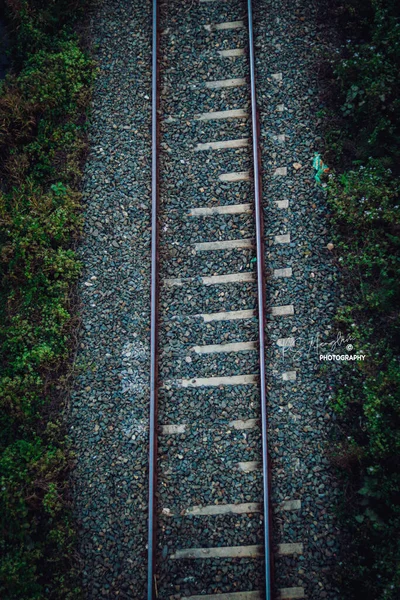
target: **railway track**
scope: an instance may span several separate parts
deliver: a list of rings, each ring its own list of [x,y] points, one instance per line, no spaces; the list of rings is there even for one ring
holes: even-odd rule
[[[200,0],[192,3],[170,2],[161,7],[153,0],[152,200],[151,391],[149,475],[148,599],[223,600],[295,599],[304,597],[304,589],[296,587],[274,590],[271,574],[271,548],[278,557],[301,553],[301,543],[272,546],[267,441],[267,405],[264,326],[265,295],[263,229],[251,2]],[[277,306],[271,309],[276,316],[285,316],[291,307]],[[280,510],[297,510],[297,502],[287,502]],[[277,236],[276,243],[285,243],[287,235]]]

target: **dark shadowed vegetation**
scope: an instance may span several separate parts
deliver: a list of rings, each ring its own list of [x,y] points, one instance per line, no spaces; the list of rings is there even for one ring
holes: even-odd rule
[[[346,369],[342,387],[336,398],[334,406],[341,418],[342,438],[338,443],[335,458],[344,479],[345,494],[343,516],[350,532],[351,542],[348,559],[342,566],[343,589],[350,598],[368,600],[397,599],[400,587],[400,343],[400,184],[399,180],[400,154],[400,4],[395,0],[346,0],[335,4],[336,16],[344,36],[341,55],[332,62],[332,80],[336,101],[326,113],[327,158],[334,169],[328,187],[332,216],[337,235],[336,248],[347,288],[347,303],[338,314],[338,326],[355,338],[354,348],[367,354],[365,362]]]
[[[5,600],[78,599],[80,595],[77,562],[74,555],[74,533],[69,514],[67,474],[71,458],[62,423],[62,412],[65,402],[74,318],[72,290],[81,268],[73,250],[82,226],[79,185],[85,152],[85,123],[94,70],[92,62],[74,30],[77,21],[82,15],[84,0],[5,0],[4,7],[11,47],[11,67],[6,78],[0,85],[0,483],[0,597]]]

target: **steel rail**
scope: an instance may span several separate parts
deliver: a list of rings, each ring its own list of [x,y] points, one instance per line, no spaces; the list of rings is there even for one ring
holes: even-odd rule
[[[263,219],[261,184],[260,154],[258,140],[258,122],[255,75],[254,41],[252,0],[248,0],[249,61],[250,65],[250,76],[252,123],[252,137],[254,172],[254,194],[255,206],[257,274],[258,302],[259,352],[261,417],[262,431],[262,444],[264,520],[265,566],[265,600],[271,600],[272,596],[271,569],[270,514],[269,491],[269,479],[267,405],[266,382],[265,345],[265,301],[264,258]]]
[[[147,596],[148,600],[153,600],[155,584],[154,568],[155,558],[155,525],[156,521],[155,514],[157,463],[157,441],[158,367],[158,336],[157,327],[158,305],[158,225],[157,220],[158,198],[158,155],[157,151],[158,133],[157,111],[158,107],[158,65],[157,61],[158,49],[158,11],[157,0],[153,0],[152,31],[152,162],[151,170],[152,184],[151,253],[151,312],[150,345],[151,356],[150,369],[150,402],[149,425],[149,489],[148,512],[148,563]]]

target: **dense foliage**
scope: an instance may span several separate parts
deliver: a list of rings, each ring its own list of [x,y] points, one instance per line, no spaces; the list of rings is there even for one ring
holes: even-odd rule
[[[368,358],[356,368],[349,367],[344,378],[344,384],[335,401],[335,408],[341,416],[342,428],[345,434],[338,446],[336,460],[346,478],[344,515],[351,534],[349,557],[342,569],[343,587],[352,599],[374,600],[398,598],[400,586],[400,423],[400,197],[399,164],[400,152],[400,4],[395,0],[346,0],[335,7],[341,12],[340,23],[346,37],[341,57],[334,62],[335,88],[342,103],[329,113],[330,124],[327,136],[331,162],[336,165],[328,187],[334,222],[337,233],[336,246],[348,289],[348,305],[342,308],[338,316],[340,326],[355,338],[354,346],[357,351],[363,350]]]
[[[73,317],[71,289],[81,269],[72,248],[81,228],[79,181],[85,150],[85,116],[93,75],[93,65],[72,28],[83,2],[62,0],[6,0],[6,13],[13,42],[13,70],[0,85],[0,470],[0,597],[5,600],[78,599],[80,594],[74,556],[74,534],[68,510],[68,490],[66,475],[70,460],[61,418],[65,392]]]

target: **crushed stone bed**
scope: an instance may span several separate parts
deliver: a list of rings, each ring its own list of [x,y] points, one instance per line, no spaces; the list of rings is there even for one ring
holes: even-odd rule
[[[90,151],[84,174],[85,230],[79,253],[84,266],[84,274],[79,288],[82,305],[82,326],[77,363],[80,371],[71,400],[70,431],[76,455],[76,467],[73,473],[75,509],[80,529],[80,547],[85,595],[88,600],[144,598],[146,581],[147,505],[148,374],[149,358],[150,181],[151,23],[151,4],[132,0],[111,0],[97,3],[90,17],[90,31],[99,68],[94,90],[90,132]]]
[[[319,108],[317,65],[322,46],[316,2],[261,0],[254,7],[256,70],[262,156],[265,224],[266,240],[271,235],[291,232],[291,243],[284,245],[266,245],[266,265],[271,268],[293,267],[293,276],[285,279],[270,279],[267,285],[267,304],[293,304],[295,316],[273,317],[267,323],[267,335],[272,341],[267,356],[268,371],[273,374],[269,384],[269,419],[272,474],[271,485],[273,507],[286,498],[302,500],[301,510],[275,513],[274,531],[276,543],[303,542],[303,556],[279,558],[275,566],[276,583],[279,588],[291,585],[305,587],[305,598],[337,600],[341,597],[331,580],[340,552],[338,526],[334,512],[338,502],[339,492],[328,458],[330,436],[334,417],[328,403],[334,392],[335,366],[330,363],[329,370],[322,372],[316,348],[310,347],[320,334],[320,342],[333,340],[332,324],[339,295],[336,270],[326,245],[330,242],[326,216],[328,212],[325,194],[315,183],[312,163],[314,152],[322,152],[321,134],[318,130],[316,114]],[[276,343],[277,338],[295,337],[295,347],[283,353]],[[296,370],[296,381],[281,381],[280,373]],[[289,209],[277,209],[276,200],[289,200]],[[287,176],[276,177],[275,170],[280,167],[287,167]],[[284,143],[272,138],[283,133],[285,137]],[[283,77],[277,81],[271,75],[280,73]],[[277,109],[282,103],[284,107],[283,113]],[[296,170],[294,163],[302,166]]]
[[[243,351],[230,354],[196,354],[192,346],[257,340],[257,319],[206,322],[194,315],[256,309],[255,283],[203,286],[199,277],[254,271],[255,248],[194,252],[195,243],[255,237],[253,214],[189,216],[191,208],[253,203],[252,181],[222,182],[220,174],[251,170],[251,148],[193,152],[195,144],[251,137],[248,119],[197,121],[192,117],[205,112],[238,109],[249,111],[249,86],[209,90],[205,82],[248,76],[248,57],[217,58],[217,51],[248,46],[246,29],[208,32],[203,25],[238,20],[246,14],[245,1],[182,4],[173,0],[161,8],[160,162],[161,208],[160,232],[161,278],[196,278],[188,284],[160,288],[160,379],[169,383],[159,391],[159,424],[186,425],[185,433],[159,436],[159,481],[158,592],[161,600],[176,600],[189,595],[263,589],[263,558],[173,559],[177,549],[263,544],[262,513],[209,516],[182,516],[188,507],[226,503],[259,503],[262,499],[261,470],[240,471],[239,463],[261,461],[259,392],[256,385],[180,388],[176,379],[258,373],[257,352]],[[85,268],[79,289],[82,306],[82,324],[77,361],[79,371],[71,397],[70,432],[77,459],[72,476],[86,599],[141,600],[146,596],[147,542],[150,279],[151,143],[151,4],[132,0],[99,1],[90,17],[90,31],[99,65],[90,127],[90,151],[84,175],[85,229],[79,252]],[[267,308],[294,305],[294,315],[275,316],[267,312],[267,360],[272,502],[274,510],[274,544],[303,543],[303,553],[275,558],[275,575],[277,588],[302,587],[308,600],[340,600],[331,575],[340,555],[339,532],[334,513],[339,492],[328,460],[329,438],[335,420],[328,402],[334,391],[335,366],[322,374],[313,340],[332,341],[332,323],[338,294],[337,275],[328,249],[327,209],[324,191],[315,185],[311,159],[322,143],[316,122],[318,83],[316,66],[318,48],[317,2],[262,0],[254,3],[255,44],[263,178],[267,282]],[[254,429],[236,430],[231,422],[243,419],[255,419]],[[295,346],[282,352],[282,340],[295,337]],[[282,510],[282,502],[300,500],[294,510]],[[273,270],[290,268],[291,277],[276,277]],[[276,244],[274,236],[290,234],[290,241]],[[276,201],[289,200],[288,208],[278,208]],[[286,175],[277,175],[278,168],[286,168]]]

